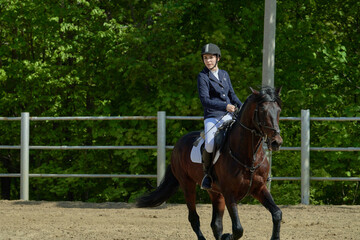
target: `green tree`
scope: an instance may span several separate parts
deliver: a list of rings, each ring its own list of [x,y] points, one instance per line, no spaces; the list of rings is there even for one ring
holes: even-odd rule
[[[157,111],[166,111],[167,115],[188,116],[202,116],[202,108],[197,94],[196,77],[203,66],[200,57],[200,49],[205,43],[214,42],[222,48],[221,68],[229,71],[236,93],[243,102],[250,93],[249,88],[261,85],[264,1],[193,1],[135,1],[63,0],[58,2],[33,0],[0,0],[0,116],[17,117],[23,112],[30,112],[31,116],[156,116]],[[360,116],[359,99],[360,90],[359,75],[359,16],[360,4],[353,0],[328,2],[323,0],[299,2],[278,0],[277,9],[276,55],[275,80],[277,86],[283,86],[282,97],[284,104],[282,116],[300,116],[300,109],[311,109],[311,116],[344,117]],[[151,121],[31,121],[31,145],[156,145],[156,122]],[[65,151],[31,150],[31,172],[44,173],[117,173],[148,174],[156,172],[156,152],[149,150],[109,150]],[[154,180],[113,179],[31,178],[31,199],[38,200],[130,201],[156,184]],[[311,122],[311,147],[338,147],[359,146],[359,124],[355,122]],[[359,155],[355,152],[311,152],[312,176],[359,176]],[[322,204],[359,204],[358,183],[338,182],[312,183],[312,202]],[[281,152],[273,154],[273,176],[300,176],[300,152]],[[299,182],[272,182],[272,192],[277,202],[287,204],[300,203]],[[185,133],[203,128],[202,122],[168,120],[167,125],[167,145],[172,145]],[[16,145],[19,141],[19,122],[0,121],[1,145]],[[280,122],[285,146],[300,146],[300,122]],[[19,172],[19,150],[0,150],[0,172]],[[18,199],[18,179],[1,178],[2,198]],[[201,191],[198,197],[204,201],[209,200]],[[182,201],[180,193],[171,201]]]

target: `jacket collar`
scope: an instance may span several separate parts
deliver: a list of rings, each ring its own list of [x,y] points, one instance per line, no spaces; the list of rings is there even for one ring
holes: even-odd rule
[[[203,72],[208,75],[209,79],[217,83],[222,86],[223,86],[224,74],[222,70],[220,68],[218,72],[219,80],[215,77],[207,67],[204,67]]]

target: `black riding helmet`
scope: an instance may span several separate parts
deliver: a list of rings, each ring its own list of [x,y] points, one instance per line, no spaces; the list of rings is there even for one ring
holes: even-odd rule
[[[208,54],[219,55],[217,56],[221,57],[221,53],[220,48],[216,45],[212,43],[207,43],[209,44],[204,45],[201,52],[201,56],[202,58],[204,54]]]
[[[216,57],[221,57],[221,53],[220,48],[216,45],[212,43],[207,43],[209,44],[204,45],[202,49],[201,54],[202,61],[204,61],[203,59],[203,55],[206,54],[210,54],[218,56]],[[213,68],[208,70],[211,70],[217,66],[218,62],[218,58],[216,58],[216,63]]]

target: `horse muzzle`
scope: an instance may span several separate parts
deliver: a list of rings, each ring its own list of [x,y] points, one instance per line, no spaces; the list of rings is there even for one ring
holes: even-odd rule
[[[280,135],[276,135],[276,136],[272,138],[268,138],[267,143],[268,149],[271,151],[277,151],[279,150],[281,145],[282,145],[283,141],[282,137]]]

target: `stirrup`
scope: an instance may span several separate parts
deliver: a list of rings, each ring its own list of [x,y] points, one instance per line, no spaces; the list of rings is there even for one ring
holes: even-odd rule
[[[205,175],[201,183],[201,189],[205,190],[209,190],[213,187],[211,187],[212,183],[212,179],[210,175],[206,174]]]

